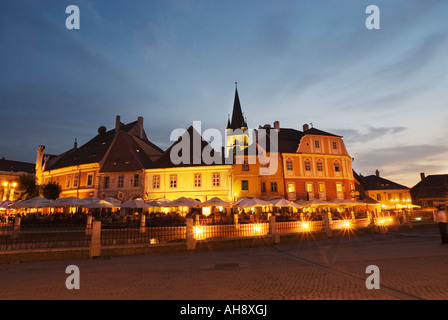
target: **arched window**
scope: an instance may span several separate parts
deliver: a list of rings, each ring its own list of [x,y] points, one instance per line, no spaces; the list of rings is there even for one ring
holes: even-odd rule
[[[308,159],[306,159],[305,162],[305,171],[311,171],[311,161]]]
[[[323,170],[323,163],[321,159],[318,159],[316,163],[317,170],[318,172],[322,172]]]
[[[339,172],[341,171],[340,168],[340,164],[338,160],[335,160],[334,163],[334,170],[335,172]]]

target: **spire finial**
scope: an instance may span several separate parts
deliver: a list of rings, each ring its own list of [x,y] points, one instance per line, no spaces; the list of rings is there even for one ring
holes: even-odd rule
[[[237,82],[235,82],[235,87],[237,90]]]

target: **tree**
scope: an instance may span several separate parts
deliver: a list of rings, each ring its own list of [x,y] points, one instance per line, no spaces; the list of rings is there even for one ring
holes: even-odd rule
[[[19,177],[17,189],[16,190],[19,194],[17,199],[20,200],[24,200],[33,198],[39,196],[39,188],[36,182],[36,178],[34,174],[29,174],[27,175],[22,175]]]
[[[41,190],[43,197],[50,200],[54,200],[58,199],[62,190],[60,185],[56,182],[51,182],[41,186]]]

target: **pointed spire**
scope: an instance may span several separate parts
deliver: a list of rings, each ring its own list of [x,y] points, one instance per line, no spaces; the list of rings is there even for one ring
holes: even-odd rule
[[[240,102],[239,97],[237,86],[237,82],[235,82],[235,95],[233,109],[232,116],[230,124],[228,122],[228,128],[234,129],[239,129],[244,127],[247,128],[247,125],[243,115]]]

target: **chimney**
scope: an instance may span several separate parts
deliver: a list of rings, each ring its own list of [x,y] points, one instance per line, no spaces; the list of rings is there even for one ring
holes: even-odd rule
[[[274,123],[274,127],[277,132],[281,131],[280,130],[279,123],[279,121],[275,121]]]
[[[303,132],[305,132],[309,130],[309,125],[308,124],[304,124],[303,127]]]
[[[375,172],[375,174],[378,178],[380,175],[378,168]]]
[[[121,124],[120,120],[120,116],[118,114],[116,117],[115,132],[115,133],[119,133],[118,132],[120,129]]]
[[[423,172],[421,173],[420,174],[421,180],[424,180],[425,178],[425,173]]]
[[[143,117],[139,116],[137,121],[138,125],[138,131],[139,129],[138,133],[140,138],[142,139],[144,138],[143,135],[144,130],[143,127]]]

